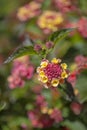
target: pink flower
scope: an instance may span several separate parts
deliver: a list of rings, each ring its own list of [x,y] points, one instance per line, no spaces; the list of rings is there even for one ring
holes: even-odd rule
[[[34,106],[33,110],[28,111],[28,118],[30,119],[33,126],[33,127],[38,128],[47,128],[52,126],[54,122],[55,123],[58,123],[62,121],[63,119],[62,114],[60,110],[56,108],[52,109],[54,108],[49,108],[48,103],[46,101],[45,97],[41,95],[37,95],[35,103],[35,108]]]
[[[34,49],[36,52],[40,52],[42,49],[41,45],[37,44],[35,44]]]
[[[47,128],[52,126],[54,122],[54,120],[49,117],[49,116],[45,114],[46,115],[42,115],[39,120],[41,123],[43,127],[43,128]]]
[[[69,81],[72,85],[74,87],[76,83],[77,77],[77,73],[76,72],[72,72],[69,76],[67,80],[68,80],[68,83]]]
[[[55,120],[56,123],[58,123],[62,121],[63,121],[63,119],[61,111],[59,109],[55,108],[51,114],[50,117]]]
[[[26,21],[31,18],[35,17],[39,15],[41,11],[40,8],[41,8],[41,4],[40,3],[35,1],[32,1],[28,4],[24,5],[24,6],[19,8],[17,15],[18,19],[21,21]]]
[[[54,120],[50,118],[47,114],[41,114],[39,108],[38,111],[33,110],[33,111],[28,112],[28,116],[31,121],[34,128],[46,128],[52,126],[52,125],[54,121]]]
[[[85,69],[87,69],[87,57],[81,56],[83,55],[79,55],[75,57],[75,61],[77,65],[77,74],[79,74]]]
[[[48,88],[51,87],[56,87],[60,84],[64,82],[64,79],[68,77],[69,74],[67,68],[67,64],[63,63],[59,63],[62,61],[59,59],[53,58],[50,63],[48,60],[44,59],[42,61],[40,65],[41,66],[37,68],[38,77],[38,81],[39,80],[43,83],[44,87]]]
[[[42,104],[44,104],[42,103],[46,100],[45,99],[42,95],[37,95],[36,100],[36,104],[40,106]]]
[[[78,26],[76,21],[72,22],[73,21],[66,21],[64,27],[67,28],[77,28],[77,26]],[[70,36],[73,36],[75,34],[76,30],[75,30],[71,32],[70,31]]]
[[[75,62],[76,66],[74,71],[73,69],[73,73],[72,71],[67,80],[71,83],[73,87],[74,87],[76,83],[77,77],[84,69],[87,69],[87,57],[81,56],[83,55],[79,55],[75,57]]]
[[[74,11],[77,9],[75,5],[73,4],[71,0],[55,0],[53,1],[55,5],[61,12],[65,13],[69,12]]]
[[[38,116],[39,112],[40,111],[34,110],[30,111],[28,113],[28,118],[31,120],[33,127],[38,128],[42,127],[41,126],[41,125],[38,118],[39,118],[39,114]]]
[[[11,74],[8,78],[9,87],[12,89],[18,87],[23,87],[25,83],[25,79],[26,81],[28,78],[28,80],[32,78],[34,71],[34,67],[31,65],[30,65],[28,61],[24,59],[23,61],[19,59],[19,62],[18,60],[18,59],[13,62],[13,67],[11,73]]]
[[[26,79],[31,79],[33,75],[34,69],[34,67],[33,66],[29,66],[26,71],[27,71],[26,76],[25,75]]]
[[[87,57],[81,56],[83,55],[79,55],[75,57],[75,61],[78,66],[80,66],[84,64],[85,63],[87,63]]]
[[[9,87],[9,88],[14,89],[14,88],[20,86],[18,87],[23,87],[25,82],[19,77],[17,76],[12,76],[14,75],[8,77]]]
[[[47,49],[51,49],[53,46],[53,42],[49,41],[45,43],[47,44],[46,45]]]
[[[36,115],[35,117],[36,113],[35,111],[31,111],[29,112],[28,113],[28,117],[32,120],[33,120],[37,119]]]
[[[78,30],[83,37],[87,38],[87,18],[85,17],[81,17],[79,21],[78,22]]]
[[[77,115],[79,115],[80,114],[82,109],[82,105],[76,102],[72,102],[70,106],[72,111]]]
[[[53,78],[56,78],[61,76],[62,68],[58,65],[53,64],[49,64],[44,70],[46,74],[49,79],[49,80]]]
[[[27,128],[27,125],[23,123],[22,125],[21,123],[21,128],[24,130],[28,129]]]

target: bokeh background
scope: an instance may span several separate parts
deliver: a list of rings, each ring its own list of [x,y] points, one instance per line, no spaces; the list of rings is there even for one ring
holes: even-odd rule
[[[87,130],[87,0],[25,0],[0,0],[0,130],[32,130],[36,129],[38,130],[42,129],[53,130]],[[48,41],[47,40],[48,36],[55,31],[63,29],[64,28],[77,28],[73,32],[68,35],[65,39],[58,43],[52,52],[46,57],[50,60],[54,57],[60,58],[68,64],[71,73],[71,77],[67,80],[72,84],[76,97],[77,96],[79,103],[75,102],[72,102],[67,99],[66,94],[57,90],[52,90],[44,88],[42,84],[37,80],[36,67],[40,65],[41,59],[37,56],[26,56],[20,59],[18,59],[12,62],[7,64],[2,64],[12,53],[19,45],[28,43],[31,38],[36,44],[45,46]],[[39,50],[36,48],[37,52]]]

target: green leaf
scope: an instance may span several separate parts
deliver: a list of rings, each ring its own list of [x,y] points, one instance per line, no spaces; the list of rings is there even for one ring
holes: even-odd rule
[[[57,87],[61,89],[60,90],[64,91],[64,92],[66,95],[68,100],[71,101],[77,101],[76,97],[75,97],[73,88],[71,84],[66,80],[65,81],[65,85],[60,85]]]
[[[77,79],[76,87],[78,90],[80,94],[80,102],[82,102],[82,103],[86,101],[87,101],[87,75],[85,76],[81,75],[80,77],[79,75],[78,81]]]
[[[42,9],[43,10],[45,10],[49,8],[51,3],[51,0],[45,0],[44,2],[43,0]]]
[[[27,54],[32,55],[37,54],[35,50],[34,52],[33,46],[21,46],[19,47],[13,52],[11,56],[7,57],[9,58],[3,63],[8,63],[17,58],[21,57],[25,55],[29,55]]]
[[[76,28],[73,28],[69,29],[63,29],[59,31],[57,31],[50,35],[49,40],[54,42],[54,44],[58,43],[59,41],[66,37],[69,33],[75,29]]]
[[[72,85],[68,82],[66,81],[68,80],[65,80],[66,86],[65,91],[71,101],[76,100],[75,97],[74,91]]]
[[[0,102],[0,111],[2,111],[6,106],[6,102]]]
[[[27,38],[29,40],[26,40],[26,44],[25,42],[22,46],[20,46],[14,51],[10,57],[8,57],[8,59],[3,63],[8,63],[15,59],[16,58],[26,55],[29,55],[27,54],[32,55],[33,55],[37,54],[35,50],[33,48],[33,44],[30,44],[33,42],[31,41]],[[64,29],[62,30],[54,32],[51,36],[50,34],[49,40],[54,42],[55,45],[58,41],[59,43],[59,40],[61,40],[68,35],[68,33],[72,31],[74,29]],[[44,59],[49,52],[50,50],[51,52],[51,48],[48,52],[48,49],[46,50],[41,51],[40,55],[43,59],[44,56]]]
[[[73,122],[66,120],[63,124],[66,126],[70,128],[70,130],[86,130],[86,128],[83,123],[82,123],[78,121]]]
[[[29,119],[25,117],[15,117],[9,124],[10,128],[12,126],[21,126],[23,123],[27,125],[29,124]]]
[[[64,107],[62,111],[62,114],[64,118],[68,117],[69,115],[69,109],[66,107]]]
[[[46,49],[43,49],[39,54],[39,55],[42,59],[45,58],[46,58],[46,53],[47,53]]]
[[[48,41],[52,41],[54,44],[54,46],[50,49],[48,49],[50,50],[46,49],[46,55],[54,49],[55,45],[56,44],[67,36],[70,32],[74,30],[76,28],[72,28],[68,29],[63,29],[59,31],[57,31],[53,33],[49,36]]]

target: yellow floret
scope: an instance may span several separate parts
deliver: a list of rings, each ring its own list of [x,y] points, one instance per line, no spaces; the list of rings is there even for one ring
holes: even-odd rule
[[[48,79],[47,76],[43,76],[42,78],[41,76],[41,80],[43,83],[47,83]]]
[[[66,63],[62,63],[61,66],[63,69],[67,69],[67,64]]]
[[[18,17],[24,17],[24,15],[28,15],[29,13],[27,9],[28,8],[22,7],[20,9],[19,7],[18,14],[17,13]]]
[[[48,62],[47,61],[43,61],[42,63],[41,61],[41,68],[45,68],[48,64]]]
[[[46,112],[50,115],[53,111],[53,109],[48,109],[48,112]]]
[[[45,75],[44,71],[40,71],[39,75],[40,77],[44,77]]]
[[[58,63],[58,59],[54,58],[50,61],[53,63],[57,64]]]
[[[41,110],[42,113],[45,114],[48,112],[48,107],[43,107]]]
[[[61,78],[64,79],[68,77],[68,73],[67,75],[66,71],[63,71],[61,75]]]
[[[57,87],[59,83],[59,80],[58,79],[54,79],[51,81],[51,85],[54,87]]]
[[[53,58],[51,61],[51,62],[56,64],[61,62],[61,60],[59,59]]]
[[[33,10],[37,9],[41,7],[41,4],[40,4],[36,2],[33,1],[29,3],[30,9]]]
[[[74,89],[75,96],[76,95],[80,94],[79,93],[78,89]]]
[[[41,67],[38,67],[36,71],[37,71],[38,74],[41,70]]]
[[[45,28],[46,26],[44,22],[40,22],[40,24],[41,28]]]
[[[54,20],[54,24],[57,25],[63,22],[63,18],[61,14],[58,14],[57,18]]]

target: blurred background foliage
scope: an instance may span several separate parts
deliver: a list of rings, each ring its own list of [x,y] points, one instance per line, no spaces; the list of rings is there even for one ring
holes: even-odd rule
[[[20,130],[24,129],[27,130],[31,130],[35,129],[37,130],[41,129],[54,130],[86,130],[87,128],[87,69],[83,69],[85,70],[79,75],[78,76],[76,83],[75,88],[78,89],[79,95],[79,100],[83,105],[83,109],[80,115],[75,115],[70,109],[70,102],[66,101],[63,97],[59,98],[60,97],[56,96],[56,99],[52,91],[48,89],[43,88],[40,93],[42,95],[45,97],[47,102],[48,102],[49,106],[61,108],[61,106],[63,106],[62,111],[63,109],[63,117],[66,119],[61,123],[56,124],[56,123],[49,128],[34,128],[34,127],[31,122],[31,119],[28,118],[27,114],[29,110],[33,110],[35,107],[35,101],[37,94],[33,90],[34,87],[40,85],[35,76],[34,74],[34,78],[26,81],[24,87],[20,88],[21,87],[17,87],[14,89],[10,89],[9,86],[7,79],[11,73],[11,71],[13,63],[6,64],[6,65],[2,63],[6,60],[6,59],[15,49],[17,47],[22,44],[22,43],[27,42],[27,38],[31,38],[32,39],[37,43],[45,44],[47,38],[48,38],[49,34],[45,34],[41,28],[37,25],[37,17],[35,17],[26,21],[20,21],[17,16],[18,9],[28,3],[32,1],[33,0],[14,0],[16,1],[8,0],[0,0],[0,130]],[[75,31],[73,35],[72,34],[57,44],[53,51],[46,57],[51,60],[54,56],[61,58],[69,65],[72,69],[75,63],[74,59],[78,55],[82,55],[86,57],[87,57],[87,33],[85,37],[78,32],[80,31]],[[79,9],[79,13],[72,11],[68,13],[64,13],[65,23],[69,23],[66,21],[72,22],[76,21],[82,17],[86,17],[87,19],[87,1],[85,0],[77,0],[75,4],[76,4]],[[52,6],[52,0],[44,0],[39,2],[41,2],[41,10],[44,11],[50,9],[48,10],[53,10],[60,11],[54,6]],[[40,58],[37,56],[29,56],[29,61],[33,64],[35,69],[40,63]],[[84,22],[82,23],[85,27],[83,28],[83,32],[87,31],[87,25],[84,25]],[[59,27],[60,29],[65,27],[65,24],[64,24]],[[67,104],[64,107],[64,104],[64,103]],[[73,28],[72,24],[70,27]],[[38,1],[40,0],[35,0]],[[39,14],[38,17],[40,16]]]

